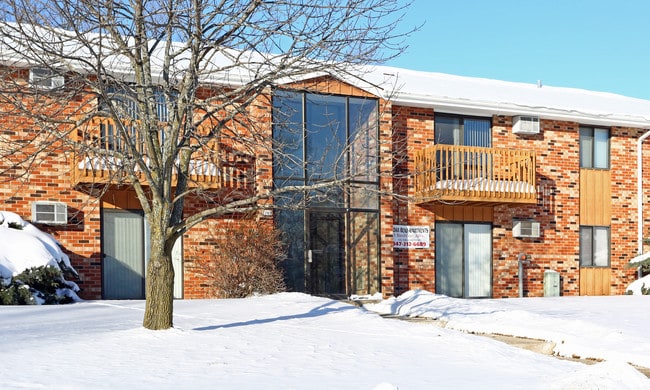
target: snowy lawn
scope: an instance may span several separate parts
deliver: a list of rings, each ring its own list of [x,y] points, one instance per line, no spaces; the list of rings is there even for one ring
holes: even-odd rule
[[[589,366],[515,348],[490,339],[441,328],[431,324],[385,319],[372,312],[340,302],[293,293],[237,300],[185,300],[175,302],[175,328],[167,331],[150,331],[141,327],[144,301],[90,301],[60,306],[0,306],[0,388],[115,389],[119,388],[142,389],[202,388],[225,389],[473,389],[480,388],[521,389],[584,388],[640,389],[650,387],[649,380],[622,362],[629,361],[647,365],[650,348],[647,333],[650,298],[642,296],[514,299],[498,300],[456,300],[419,291],[373,306],[374,310],[429,315],[445,319],[452,327],[481,332],[495,332],[564,340],[559,347],[564,353],[583,353],[586,349],[599,351],[608,362]]]

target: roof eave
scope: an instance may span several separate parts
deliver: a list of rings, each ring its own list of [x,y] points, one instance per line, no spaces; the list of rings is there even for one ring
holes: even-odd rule
[[[420,96],[409,94],[398,94],[390,99],[393,104],[415,107],[432,108],[439,112],[458,114],[482,116],[505,115],[505,116],[526,115],[537,116],[543,119],[575,122],[585,124],[604,126],[610,126],[638,128],[650,128],[650,118],[635,116],[607,115],[544,107],[533,107],[508,103],[479,101],[464,99],[444,97]]]

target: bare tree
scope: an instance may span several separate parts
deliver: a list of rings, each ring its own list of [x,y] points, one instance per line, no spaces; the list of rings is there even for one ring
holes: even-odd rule
[[[376,63],[398,54],[403,43],[395,28],[406,5],[395,0],[234,1],[174,0],[3,0],[0,4],[5,19],[0,24],[0,56],[3,84],[0,103],[3,123],[20,122],[21,136],[2,134],[0,157],[5,175],[16,177],[29,174],[34,165],[52,153],[77,156],[76,175],[92,169],[106,175],[87,185],[89,193],[98,194],[110,183],[128,185],[134,189],[151,229],[150,259],[146,275],[146,308],[143,325],[150,329],[165,329],[173,326],[173,273],[171,253],[175,240],[192,227],[211,216],[270,207],[270,200],[296,189],[290,186],[277,188],[255,176],[263,162],[280,153],[283,146],[273,141],[270,127],[269,100],[274,86],[319,76],[348,75],[360,65]],[[199,211],[184,215],[186,198],[203,198],[205,207]],[[337,187],[346,177],[339,177],[310,185],[323,189]],[[197,179],[213,170],[214,184]],[[24,82],[31,68],[31,88]]]

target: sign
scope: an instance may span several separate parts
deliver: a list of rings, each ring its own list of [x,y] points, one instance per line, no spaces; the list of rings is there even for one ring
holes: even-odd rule
[[[393,230],[394,248],[401,248],[405,249],[410,248],[429,248],[430,244],[430,228],[426,226],[394,225]]]

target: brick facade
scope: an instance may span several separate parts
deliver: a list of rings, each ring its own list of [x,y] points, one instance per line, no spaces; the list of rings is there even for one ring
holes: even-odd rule
[[[516,135],[512,133],[512,117],[492,116],[492,141],[494,146],[515,149],[535,150],[537,161],[536,167],[538,200],[536,205],[497,205],[492,208],[492,219],[465,217],[470,207],[454,206],[456,214],[464,217],[450,220],[469,222],[490,222],[492,226],[492,297],[515,297],[519,296],[518,254],[526,253],[532,262],[524,267],[524,296],[544,296],[544,271],[551,270],[561,273],[561,295],[580,295],[579,254],[580,202],[579,123],[562,121],[541,120],[541,132],[537,135]],[[612,216],[611,223],[611,275],[610,285],[612,294],[623,294],[626,286],[635,279],[636,271],[625,266],[637,253],[636,246],[636,141],[643,131],[638,129],[613,127],[611,131]],[[400,292],[417,288],[435,291],[435,220],[448,219],[436,214],[436,207],[415,205],[411,202],[395,199],[391,218],[396,224],[411,225],[426,225],[432,228],[430,249],[395,250],[394,261],[396,265],[393,279],[384,276],[386,291]],[[405,155],[412,155],[414,151],[433,143],[435,115],[433,109],[393,106],[394,144],[408,151]],[[541,236],[537,238],[514,238],[512,234],[512,219],[533,219],[541,224]],[[395,187],[404,195],[413,196],[412,186],[405,180],[399,178],[401,173],[414,171],[412,158],[405,158],[396,163]],[[650,166],[648,151],[650,147],[645,147],[644,176],[647,177]]]
[[[490,222],[492,229],[492,297],[518,297],[518,253],[527,253],[533,261],[525,267],[523,289],[526,296],[543,296],[544,271],[551,270],[561,273],[561,295],[580,295],[579,235],[581,222],[580,207],[580,155],[578,122],[541,119],[541,132],[536,135],[516,135],[512,133],[513,117],[492,115],[492,142],[495,147],[532,150],[536,153],[537,203],[529,205],[452,205],[416,204],[413,182],[414,153],[434,143],[434,125],[437,113],[434,108],[412,107],[380,100],[379,148],[380,174],[380,279],[383,296],[398,295],[410,289],[435,290],[436,221]],[[3,208],[29,219],[32,202],[42,200],[66,202],[70,219],[65,226],[38,226],[59,240],[81,277],[82,298],[97,299],[102,297],[102,250],[101,209],[105,204],[89,192],[71,185],[69,156],[61,151],[52,150],[28,176],[12,162],[1,162],[4,182],[0,189]],[[610,127],[611,141],[611,247],[610,251],[611,273],[609,284],[611,294],[623,294],[625,288],[635,277],[635,270],[625,266],[637,254],[636,231],[637,208],[636,171],[636,141],[646,130],[624,127]],[[194,227],[183,236],[184,298],[207,298],[207,282],[197,269],[198,264],[210,254],[211,232],[221,219],[215,218]],[[393,249],[393,225],[425,225],[431,227],[431,247],[426,249]],[[267,145],[260,145],[256,153],[256,191],[264,191],[272,186],[271,152]],[[34,127],[20,118],[2,115],[0,125],[5,140],[29,136]],[[512,219],[533,219],[541,223],[540,238],[513,238]],[[268,99],[261,99],[251,108],[251,117],[271,134],[271,108]],[[343,83],[328,83],[319,78],[318,90],[332,91],[332,84],[337,84],[336,93],[355,93],[352,87],[342,88]],[[650,140],[644,148],[644,180],[650,183]],[[186,214],[206,207],[200,199],[189,199],[186,205]],[[645,237],[650,236],[650,206],[644,210]],[[644,204],[650,203],[650,194],[645,194]]]

